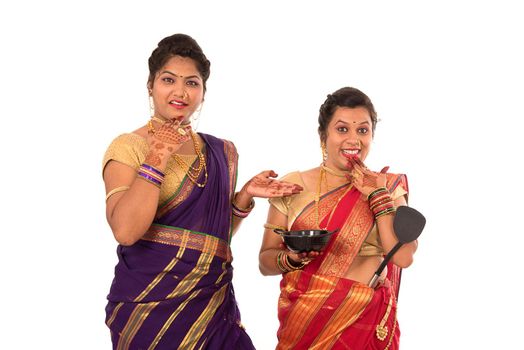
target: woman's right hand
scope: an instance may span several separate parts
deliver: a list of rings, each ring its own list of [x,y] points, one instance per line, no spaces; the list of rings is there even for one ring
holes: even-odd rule
[[[283,250],[287,250],[287,254],[291,260],[297,264],[309,262],[323,254],[322,251],[314,251],[299,253],[295,253],[288,249],[286,245],[282,242],[279,247]]]
[[[167,159],[181,147],[186,142],[191,138],[191,125],[181,126],[181,121],[175,119],[164,122],[157,130],[148,132],[147,142],[149,143],[150,149],[145,161],[149,165],[158,167],[163,163],[167,163]]]

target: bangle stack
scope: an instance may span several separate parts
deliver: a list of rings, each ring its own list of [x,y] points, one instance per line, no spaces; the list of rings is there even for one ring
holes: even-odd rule
[[[165,174],[161,171],[150,165],[144,163],[140,165],[137,176],[154,185],[159,188],[162,184],[164,180],[165,176]]]
[[[232,214],[237,217],[242,219],[247,217],[255,206],[255,202],[253,198],[252,197],[250,204],[248,208],[241,208],[236,205],[235,204],[234,199],[232,202]]]
[[[285,251],[281,251],[277,254],[276,261],[277,266],[282,273],[287,273],[287,272],[299,270],[308,264],[306,262],[302,262],[297,266],[292,263],[289,257],[289,255],[287,255]]]
[[[394,205],[394,202],[388,190],[384,187],[380,187],[369,194],[368,199],[370,208],[374,215],[375,219],[377,219],[382,216],[388,214],[393,213],[397,210]]]

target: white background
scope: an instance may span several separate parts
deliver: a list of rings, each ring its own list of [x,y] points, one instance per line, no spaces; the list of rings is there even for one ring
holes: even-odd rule
[[[411,193],[410,204],[424,213],[428,220],[412,267],[404,271],[399,304],[402,349],[515,349],[521,344],[523,306],[519,255],[522,251],[522,172],[520,166],[522,149],[523,38],[524,26],[516,1],[375,1],[371,2],[351,1],[148,1],[22,1],[0,5],[0,89],[2,128],[0,140],[2,149],[0,242],[2,349],[110,349],[109,333],[104,323],[104,309],[116,259],[116,244],[105,220],[101,159],[112,138],[145,124],[149,113],[146,89],[147,59],[161,38],[179,32],[190,34],[198,41],[213,64],[199,130],[234,141],[240,152],[239,186],[261,170],[272,169],[281,174],[318,165],[321,158],[316,130],[318,109],[327,94],[343,86],[357,86],[371,97],[381,118],[367,165],[376,169],[389,164],[392,172],[408,173]],[[272,349],[276,345],[278,278],[259,275],[257,258],[268,202],[260,200],[234,240],[235,288],[244,323],[258,349]]]

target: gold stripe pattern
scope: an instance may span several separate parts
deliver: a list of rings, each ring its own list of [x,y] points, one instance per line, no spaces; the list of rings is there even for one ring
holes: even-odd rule
[[[192,271],[188,274],[180,281],[176,287],[166,298],[168,299],[177,297],[182,296],[188,293],[193,289],[203,276],[204,276],[208,273],[211,261],[213,258],[213,256],[206,254],[201,254],[198,261]]]
[[[177,286],[166,298],[173,298],[185,295],[191,291],[195,287],[202,277],[208,273],[211,261],[213,260],[213,255],[202,253],[196,265],[190,273],[185,276],[183,280],[179,282]],[[200,293],[200,290],[196,290],[191,293],[189,297],[182,303],[179,306],[170,316],[156,336],[149,349],[154,349],[165,333],[169,328],[179,314],[184,310],[188,303]],[[207,240],[203,250],[207,251],[216,249],[218,242],[217,240]],[[187,244],[190,235],[186,235],[183,244]]]
[[[232,261],[232,254],[228,243],[220,238],[202,233],[193,232],[185,229],[155,224],[153,224],[142,238],[143,240],[186,248],[200,251],[207,254],[216,256],[226,260],[227,261]]]
[[[224,149],[227,159],[228,164],[229,180],[229,197],[231,203],[234,199],[237,177],[238,153],[233,143],[224,139]],[[228,240],[230,243],[233,235],[233,216],[231,211],[230,216],[230,223],[231,221],[230,229],[228,237]]]
[[[160,274],[157,275],[154,279],[139,296],[134,299],[134,302],[139,302],[144,299],[147,295],[173,268],[179,260],[179,259],[175,257],[169,263]]]
[[[317,273],[322,274],[340,277],[344,277],[345,273],[350,266],[358,252],[365,238],[373,226],[374,221],[370,210],[366,201],[359,198],[356,203],[344,225],[339,232],[329,253],[325,257]]]
[[[153,350],[158,344],[162,337],[179,314],[184,310],[188,303],[196,297],[200,292],[200,290],[196,290],[185,300],[180,304],[176,310],[172,313],[155,338],[149,347],[148,350]]]
[[[123,302],[120,302],[115,308],[112,313],[112,314],[109,319],[108,319],[106,323],[109,328],[116,317],[118,312],[120,309],[124,304]]]
[[[353,284],[345,299],[332,316],[331,318],[311,345],[310,349],[328,349],[332,348],[343,332],[346,329],[358,319],[369,303],[372,299],[374,290],[362,284]]]
[[[117,346],[117,350],[128,350],[132,340],[149,314],[160,302],[152,302],[146,303],[138,304],[133,311],[128,320],[124,328],[121,333]]]
[[[204,332],[208,324],[214,315],[216,311],[219,306],[223,301],[227,290],[228,290],[229,284],[224,284],[212,297],[209,302],[206,308],[202,313],[186,335],[183,340],[179,347],[179,348],[184,349],[193,349],[200,338]]]
[[[176,255],[170,262],[163,270],[160,274],[155,277],[155,278],[137,298],[135,298],[134,302],[139,302],[158,284],[174,267],[179,260],[183,256],[187,240],[187,236],[183,236],[181,241],[181,245]]]
[[[298,341],[302,338],[313,319],[323,306],[335,287],[336,281],[331,280],[328,276],[313,275],[311,279],[306,293],[300,295],[299,299],[295,301],[293,307],[290,311],[283,326],[283,331],[280,337],[283,340],[292,341],[286,343],[283,341],[279,342],[278,349],[290,349],[294,347]],[[293,279],[299,280],[301,271],[287,273],[285,276],[286,280],[290,275],[295,275]],[[286,281],[286,286],[297,283]],[[295,291],[293,287],[289,292]],[[278,309],[282,309],[281,304]]]

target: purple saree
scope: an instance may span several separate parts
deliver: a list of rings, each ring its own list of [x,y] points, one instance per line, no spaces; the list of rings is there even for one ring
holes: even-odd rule
[[[206,163],[208,171],[208,182],[204,188],[197,187],[186,177],[171,198],[160,205],[154,222],[143,238],[131,246],[118,246],[117,250],[119,261],[115,268],[115,275],[108,298],[109,302],[106,308],[106,323],[110,329],[114,349],[254,349],[251,340],[242,327],[232,285],[232,257],[229,245],[231,233],[231,202],[236,180],[237,154],[232,143],[201,133],[206,145]]]

